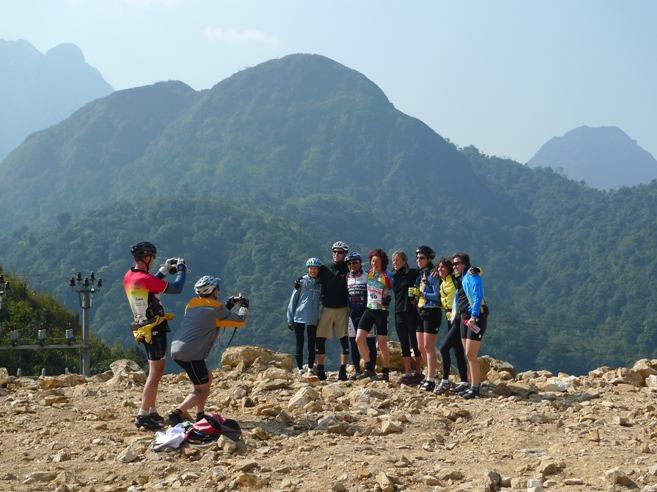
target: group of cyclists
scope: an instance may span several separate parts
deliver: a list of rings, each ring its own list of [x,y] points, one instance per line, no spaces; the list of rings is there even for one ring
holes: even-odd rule
[[[320,380],[327,380],[324,366],[326,340],[331,338],[334,330],[341,346],[340,367],[337,380],[347,381],[347,365],[350,352],[354,371],[351,380],[364,379],[390,381],[388,341],[388,314],[393,309],[397,334],[400,342],[405,373],[399,382],[406,385],[419,385],[419,390],[439,394],[457,394],[466,399],[479,397],[480,376],[477,356],[487,327],[488,309],[485,303],[481,269],[471,265],[469,255],[461,251],[437,260],[433,249],[423,244],[414,251],[417,268],[411,267],[405,251],[395,251],[392,255],[392,272],[388,271],[390,260],[386,252],[378,247],[367,254],[369,270],[363,270],[363,256],[350,250],[346,242],[338,241],[332,245],[332,261],[325,266],[316,256],[307,260],[308,274],[296,279],[287,311],[288,328],[295,332],[296,342],[295,356],[299,374],[315,372]],[[444,312],[448,331],[440,347],[442,358],[442,378],[437,377],[436,343]],[[455,385],[449,379],[451,365],[450,350],[454,353],[461,383]],[[376,374],[377,344],[381,355],[382,374]],[[303,349],[307,337],[307,363],[304,364]],[[426,376],[421,370],[426,366]]]
[[[347,381],[347,366],[350,352],[355,371],[351,378],[390,381],[388,341],[388,313],[394,309],[396,331],[400,341],[405,372],[399,383],[419,386],[419,390],[438,394],[455,393],[467,399],[479,396],[479,368],[477,356],[487,326],[488,308],[485,304],[480,269],[471,266],[469,256],[461,251],[435,261],[435,252],[425,244],[415,250],[416,269],[411,267],[407,256],[402,250],[392,253],[392,272],[388,271],[390,260],[386,252],[378,248],[367,253],[368,271],[363,270],[364,259],[344,242],[338,241],[332,245],[332,261],[325,266],[317,257],[306,260],[307,274],[296,279],[287,312],[288,326],[296,335],[295,355],[299,374],[314,373],[321,380],[325,380],[326,341],[335,332],[341,346],[339,380]],[[205,362],[215,344],[221,327],[242,327],[247,323],[249,301],[241,296],[230,296],[224,304],[218,301],[220,287],[218,278],[207,275],[200,278],[194,287],[198,297],[189,302],[171,345],[171,357],[188,375],[195,389],[164,419],[157,411],[156,401],[159,382],[165,370],[169,324],[174,315],[165,313],[159,298],[160,294],[181,294],[189,270],[183,258],[168,258],[154,275],[149,272],[155,264],[157,249],[151,242],[140,242],[130,247],[135,264],[124,276],[124,286],[134,318],[131,325],[136,341],[144,345],[148,357],[149,371],[135,425],[147,429],[162,429],[165,421],[172,425],[181,424],[185,411],[196,406],[196,420],[203,418],[213,376]],[[438,383],[435,346],[444,311],[449,330],[440,347],[443,362],[442,377]],[[449,379],[451,364],[450,349],[454,352],[461,382],[454,386]],[[376,374],[377,346],[381,354],[382,374]],[[307,363],[304,364],[303,352],[306,336],[308,350]],[[164,281],[167,274],[177,275],[173,282]],[[230,310],[236,305],[240,305],[237,314]],[[426,365],[426,376],[421,370]]]

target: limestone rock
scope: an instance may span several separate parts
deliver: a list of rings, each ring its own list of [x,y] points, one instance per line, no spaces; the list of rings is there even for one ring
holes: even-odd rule
[[[632,370],[638,373],[645,379],[652,375],[657,375],[657,360],[641,359],[636,362],[632,368]]]
[[[7,369],[3,367],[0,367],[0,387],[5,387],[11,382],[11,378],[10,377]]]
[[[292,356],[267,349],[253,346],[233,346],[226,349],[222,355],[221,363],[223,368],[227,370],[237,367],[242,362],[246,368],[251,367],[258,358],[260,367],[275,367],[283,369],[290,372],[292,368]]]
[[[627,384],[636,387],[640,387],[645,386],[644,378],[639,372],[626,368],[618,368],[617,370],[609,373],[606,373],[604,377],[610,384],[614,385]]]
[[[487,379],[488,372],[492,370],[498,373],[507,372],[515,379],[517,373],[516,370],[510,363],[494,359],[490,356],[484,355],[479,358],[480,376],[483,381]]]
[[[292,373],[283,369],[276,367],[269,367],[262,372],[258,373],[257,379],[258,381],[271,380],[271,381],[278,380],[289,380],[293,378]]]
[[[605,475],[612,484],[616,484],[626,486],[632,482],[629,478],[620,468],[616,467],[617,468],[610,469],[605,471]]]
[[[393,492],[395,489],[394,483],[393,483],[385,472],[381,472],[376,475],[376,481],[380,487],[383,492]]]
[[[344,390],[340,384],[330,384],[323,387],[322,390],[322,396],[325,400],[329,402],[334,401],[341,397],[345,394]]]

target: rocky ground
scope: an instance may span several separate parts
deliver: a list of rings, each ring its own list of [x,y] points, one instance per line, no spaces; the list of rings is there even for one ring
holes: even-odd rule
[[[466,401],[457,396],[441,397],[395,383],[401,375],[392,373],[393,382],[338,382],[336,372],[323,382],[311,375],[300,377],[291,371],[291,356],[253,347],[228,348],[222,360],[223,370],[216,370],[209,410],[238,420],[245,433],[237,443],[223,438],[205,449],[184,445],[175,450],[152,452],[153,432],[136,429],[133,424],[145,378],[144,372],[125,361],[116,361],[111,372],[89,378],[75,375],[34,379],[10,377],[0,369],[0,491],[144,491],[165,489],[214,491],[243,490],[314,491],[477,491],[510,490],[537,491],[657,490],[657,360],[639,360],[632,369],[599,368],[580,378],[545,371],[517,373],[510,365],[485,357],[479,362],[486,377],[481,399]],[[185,374],[165,375],[158,400],[159,413],[169,413],[192,388]]]

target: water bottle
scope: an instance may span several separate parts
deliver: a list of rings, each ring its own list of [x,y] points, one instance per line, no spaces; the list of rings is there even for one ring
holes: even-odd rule
[[[470,329],[476,334],[478,334],[480,331],[480,327],[475,323],[473,324],[468,324],[469,329]]]

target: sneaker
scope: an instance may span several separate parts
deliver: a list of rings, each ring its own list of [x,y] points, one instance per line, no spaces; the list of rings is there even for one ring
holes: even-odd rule
[[[419,372],[421,373],[416,373],[412,375],[412,379],[410,383],[408,383],[412,385],[421,384],[425,379],[423,373]]]
[[[318,379],[322,381],[327,379],[327,377],[323,366],[318,366],[317,371],[317,375]]]
[[[435,388],[435,381],[425,380],[422,384],[419,389],[421,391],[428,392],[432,392]]]
[[[389,374],[390,373],[383,373],[381,374],[371,378],[371,380],[376,381],[383,381],[388,382],[390,381]]]
[[[451,387],[451,382],[443,380],[442,380],[440,384],[433,390],[434,394],[441,395],[447,393]]]
[[[409,385],[413,384],[412,381],[414,381],[414,376],[412,375],[405,375],[400,379],[399,384]]]
[[[360,377],[362,373],[360,372],[355,372],[349,379],[353,381],[360,379]]]
[[[137,428],[143,428],[146,430],[158,430],[164,428],[163,424],[154,420],[150,415],[143,415],[141,416],[137,416],[134,423]]]
[[[338,380],[341,381],[347,381],[346,367],[342,366],[344,367],[340,367],[338,376]]]
[[[466,381],[464,381],[450,389],[450,392],[454,394],[459,394],[463,392],[465,392],[470,389],[470,383]]]
[[[374,376],[376,376],[376,372],[373,370],[365,369],[361,374],[360,372],[357,379],[359,380],[364,379],[371,378]]]
[[[298,371],[298,375],[301,376],[305,375],[304,374],[304,370],[303,369],[299,369]]]
[[[480,396],[480,394],[479,389],[475,389],[471,388],[466,391],[462,393],[460,393],[460,396],[465,399],[473,399]]]
[[[157,422],[163,422],[164,420],[164,418],[156,412],[154,412],[149,414],[150,417]]]
[[[176,411],[170,412],[166,419],[166,422],[172,426],[174,426],[178,424],[183,422],[183,420],[181,414]]]

